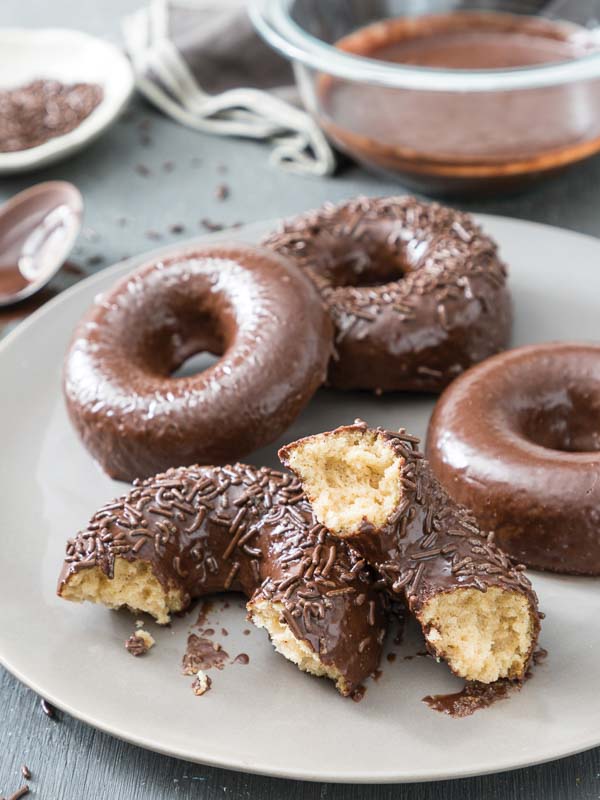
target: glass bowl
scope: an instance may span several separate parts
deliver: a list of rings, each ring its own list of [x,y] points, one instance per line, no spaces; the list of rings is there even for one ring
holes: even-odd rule
[[[335,146],[369,168],[399,176],[404,184],[432,194],[490,193],[505,189],[512,190],[600,152],[600,0],[523,0],[519,2],[434,0],[250,0],[250,14],[254,24],[265,40],[292,62],[303,101]],[[395,63],[384,56],[386,44],[395,46],[417,36],[446,34],[458,18],[462,27],[484,32],[485,38],[460,41],[460,68],[418,63]],[[509,32],[528,47],[526,58],[507,65],[504,58],[494,67],[494,37]],[[466,68],[470,58],[476,60],[477,47],[486,48],[486,68]]]

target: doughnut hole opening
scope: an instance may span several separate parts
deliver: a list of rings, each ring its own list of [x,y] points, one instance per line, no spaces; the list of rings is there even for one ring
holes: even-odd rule
[[[196,353],[190,356],[171,373],[171,378],[187,378],[199,374],[212,367],[220,360],[220,356],[204,350]]]
[[[300,670],[319,677],[326,677],[332,680],[341,694],[347,695],[351,688],[342,675],[335,667],[324,664],[308,643],[297,638],[285,621],[283,614],[284,609],[281,603],[259,599],[248,603],[248,608],[251,620],[257,627],[266,629],[275,650],[297,666]]]
[[[211,313],[188,313],[186,309],[183,313],[179,313],[177,321],[177,328],[170,333],[166,340],[165,362],[168,366],[170,376],[174,378],[186,378],[200,373],[214,366],[221,358],[228,346],[231,336],[223,327],[222,320]]]
[[[529,659],[534,628],[530,607],[525,597],[518,593],[491,586],[485,592],[469,588],[461,589],[436,595],[426,603],[418,615],[428,642],[439,656],[447,660],[452,670],[459,676],[467,680],[490,683],[502,678],[521,678]]]
[[[546,397],[535,398],[529,407],[521,412],[519,422],[520,431],[530,442],[547,449],[565,452],[600,452],[600,387],[596,386],[588,389],[582,386],[577,388],[569,387],[559,387]]]
[[[375,287],[401,280],[412,267],[403,242],[398,243],[393,235],[392,226],[381,222],[375,228],[359,222],[357,225],[351,226],[347,238],[332,239],[327,233],[323,237],[324,251],[328,256],[311,261],[311,268],[323,277],[332,287]],[[359,240],[356,238],[363,227],[369,233]],[[317,234],[311,231],[312,240],[321,232],[317,227]]]
[[[102,604],[112,609],[126,607],[135,612],[145,612],[154,617],[159,624],[167,624],[170,620],[170,614],[182,610],[184,604],[182,591],[175,588],[166,591],[153,573],[149,564],[141,561],[130,562],[118,557],[115,561],[114,578],[109,578],[99,567],[92,567],[80,571],[70,576],[59,592],[60,596],[67,600],[78,602],[87,601]]]
[[[307,438],[293,445],[288,449],[284,448],[282,453],[284,461],[300,478],[318,520],[333,533],[341,537],[354,535],[366,521],[376,528],[383,526],[397,506],[401,499],[400,476],[402,461],[376,432],[367,430],[340,430]]]
[[[225,301],[219,309],[204,307],[206,300],[193,293],[184,298],[178,297],[166,297],[162,302],[166,305],[161,314],[143,319],[133,332],[123,331],[122,335],[127,343],[127,358],[145,373],[163,377],[185,378],[208,369],[221,358],[235,338],[235,324],[230,310]]]

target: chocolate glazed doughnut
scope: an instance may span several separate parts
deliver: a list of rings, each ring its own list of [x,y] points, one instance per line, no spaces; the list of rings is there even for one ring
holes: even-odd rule
[[[511,328],[511,306],[505,266],[498,257],[497,246],[468,215],[436,204],[423,203],[411,197],[358,198],[338,206],[328,205],[285,222],[279,231],[268,237],[263,244],[294,259],[317,286],[336,327],[336,353],[328,371],[328,383],[337,389],[408,390],[437,392],[467,368],[507,346]]]
[[[527,578],[493,542],[493,537],[482,532],[471,515],[451,500],[432,474],[417,447],[419,440],[405,433],[370,428],[359,420],[353,425],[297,441],[279,451],[283,462],[300,477],[318,519],[335,535],[351,542],[377,570],[392,597],[402,598],[422,627],[428,650],[437,658],[444,659],[455,674],[472,682],[491,683],[499,679],[523,680],[532,659],[540,628],[537,598]]]
[[[331,537],[316,520],[297,480],[278,471],[239,464],[232,466],[179,468],[137,483],[129,494],[106,505],[93,516],[86,529],[68,542],[58,592],[63,598],[80,602],[85,600],[150,613],[161,623],[168,622],[171,613],[186,609],[195,598],[215,592],[242,591],[249,599],[249,616],[257,626],[266,628],[276,649],[306,672],[330,677],[343,695],[349,694],[378,667],[386,622],[386,600],[375,588],[372,573],[354,549]]]
[[[483,527],[496,530],[497,541],[509,554],[534,568],[571,574],[600,575],[600,345],[553,343],[522,347],[493,358],[463,375],[440,399],[430,423],[427,448],[432,468],[449,493],[458,501],[468,505]]]
[[[275,439],[294,419],[323,381],[332,349],[332,326],[313,286],[288,260],[268,250],[238,244],[214,246],[185,252],[147,264],[123,279],[107,294],[100,298],[76,329],[64,366],[64,389],[69,415],[86,447],[111,477],[124,480],[148,476],[177,464],[222,464],[235,460]],[[192,377],[170,377],[189,356],[205,351],[222,356],[214,366]]]

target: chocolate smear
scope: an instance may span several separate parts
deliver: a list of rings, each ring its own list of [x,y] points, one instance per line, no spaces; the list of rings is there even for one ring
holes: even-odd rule
[[[183,657],[182,667],[184,675],[194,675],[201,671],[213,668],[221,670],[225,667],[229,660],[229,654],[224,650],[220,644],[204,637],[191,633],[188,637],[186,651]]]
[[[422,699],[430,708],[455,718],[461,718],[469,716],[479,710],[490,706],[500,700],[507,699],[512,692],[520,689],[523,684],[504,680],[500,680],[490,684],[484,684],[475,682],[466,684],[461,691],[455,693],[427,696]]]

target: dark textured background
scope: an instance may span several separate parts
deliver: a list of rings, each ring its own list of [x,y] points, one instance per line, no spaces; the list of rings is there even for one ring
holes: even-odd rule
[[[345,168],[335,179],[319,180],[289,176],[269,168],[267,148],[255,143],[210,138],[182,128],[162,118],[138,100],[129,113],[98,142],[68,162],[36,174],[0,180],[0,201],[36,181],[58,178],[74,181],[82,191],[86,205],[85,227],[72,259],[76,267],[56,277],[46,296],[121,258],[202,232],[202,219],[228,224],[276,217],[356,194],[401,191],[401,187],[376,180],[357,168]],[[518,798],[553,800],[590,800],[600,798],[600,749],[548,765],[505,774],[453,782],[406,786],[356,787],[275,780],[203,767],[156,755],[122,743],[63,715],[55,722],[43,715],[36,696],[0,669],[0,798],[21,786],[20,765],[27,762],[33,774],[31,787],[37,797],[47,800],[127,800],[168,798],[229,798],[321,800],[406,798],[413,800],[444,798],[510,800]],[[600,235],[600,159],[596,159],[521,196],[470,204],[466,208],[524,218]],[[137,7],[142,0],[0,0],[0,24],[6,26],[63,26],[80,28],[118,40],[119,17]],[[0,314],[0,329],[10,329],[32,305]],[[231,190],[227,200],[217,200],[217,187],[225,182]],[[377,747],[377,742],[361,742],[357,729],[357,747]]]

